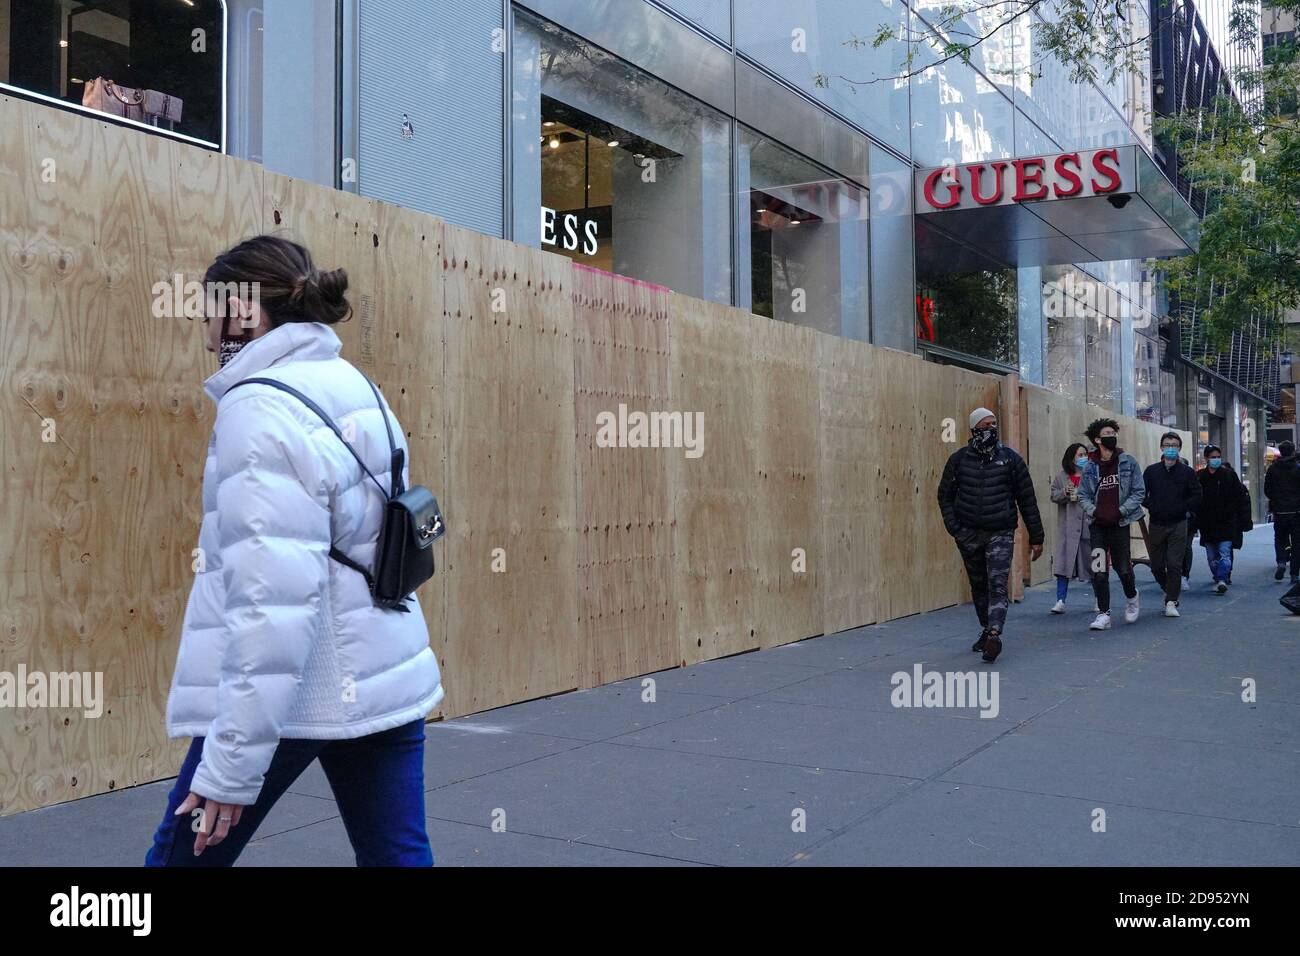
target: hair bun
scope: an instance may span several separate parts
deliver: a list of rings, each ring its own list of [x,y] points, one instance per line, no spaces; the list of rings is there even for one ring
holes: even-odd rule
[[[312,279],[320,289],[322,300],[326,303],[332,304],[342,302],[348,286],[348,277],[344,267],[332,270],[315,270]]]

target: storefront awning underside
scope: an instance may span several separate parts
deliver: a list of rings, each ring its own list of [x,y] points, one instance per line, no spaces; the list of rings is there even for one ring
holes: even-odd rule
[[[1199,221],[1195,212],[1142,150],[1132,146],[1135,182],[1126,183],[1126,191],[1105,195],[933,211],[917,208],[916,253],[920,274],[942,274],[1019,266],[1034,266],[1179,256],[1196,250],[1199,240]]]

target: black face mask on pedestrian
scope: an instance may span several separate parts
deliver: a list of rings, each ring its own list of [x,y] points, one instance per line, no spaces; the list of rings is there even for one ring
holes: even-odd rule
[[[986,451],[995,447],[998,441],[998,429],[996,425],[986,427],[971,429],[972,439],[972,443],[975,448]]]
[[[1099,446],[1104,448],[1110,451],[1114,451],[1117,447],[1117,437],[1113,436],[1104,436],[1099,439]]]

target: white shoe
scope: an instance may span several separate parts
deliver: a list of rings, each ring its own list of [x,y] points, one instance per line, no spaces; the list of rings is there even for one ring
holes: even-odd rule
[[[1097,616],[1089,626],[1089,630],[1105,630],[1111,628],[1111,618],[1109,613],[1099,612]]]
[[[1180,614],[1175,603],[1171,601],[1165,602],[1164,616],[1168,618],[1175,618],[1180,617]]]
[[[1136,597],[1127,601],[1125,613],[1125,621],[1130,624],[1135,622],[1139,616],[1139,599]]]
[[[1050,609],[1050,613],[1057,614],[1061,614],[1065,613],[1066,607],[1064,600],[1057,600],[1055,604]]]
[[[1228,587],[1226,583],[1221,580],[1214,585],[1214,589],[1217,594],[1223,594],[1227,591]]]

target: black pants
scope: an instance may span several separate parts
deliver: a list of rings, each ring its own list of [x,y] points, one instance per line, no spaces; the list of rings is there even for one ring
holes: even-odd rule
[[[1289,563],[1290,577],[1295,578],[1300,574],[1300,513],[1287,513],[1283,514],[1274,514],[1274,538],[1276,561],[1279,565]]]
[[[1109,573],[1106,566],[1105,555],[1108,551],[1112,564],[1121,582],[1125,596],[1129,599],[1136,597],[1137,592],[1130,554],[1130,534],[1128,526],[1106,527],[1094,524],[1090,529],[1090,565],[1093,570],[1092,581],[1099,611],[1107,614],[1110,609],[1110,594]]]
[[[1004,626],[1009,604],[1009,576],[1014,548],[1014,530],[995,532],[976,530],[965,530],[957,536],[956,541],[970,583],[973,603],[981,626],[1001,631]]]
[[[1148,530],[1151,570],[1155,579],[1165,593],[1165,600],[1177,602],[1180,596],[1185,553],[1187,548],[1187,521],[1183,520],[1169,525],[1152,522]]]

